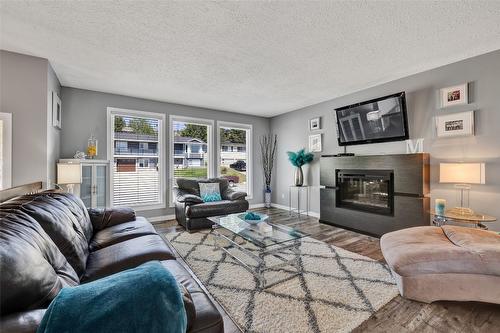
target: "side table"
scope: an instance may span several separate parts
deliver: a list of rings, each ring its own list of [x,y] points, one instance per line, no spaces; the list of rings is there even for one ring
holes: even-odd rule
[[[309,190],[310,186],[299,186],[291,185],[289,188],[289,215],[291,216],[294,211],[296,211],[299,219],[301,218],[301,213],[300,204],[301,194],[305,189],[306,195],[306,211],[305,209],[306,216],[309,216],[309,198],[310,192]],[[296,189],[297,195],[297,207],[296,209],[292,208],[292,189]]]
[[[484,230],[488,230],[488,227],[482,223],[489,222],[493,222],[497,220],[495,217],[476,213],[469,215],[458,214],[450,210],[446,210],[444,214],[440,215],[435,212],[436,211],[431,211],[432,223],[437,226],[441,226],[446,224],[450,222],[454,222],[456,223],[474,225],[475,228],[479,228]]]

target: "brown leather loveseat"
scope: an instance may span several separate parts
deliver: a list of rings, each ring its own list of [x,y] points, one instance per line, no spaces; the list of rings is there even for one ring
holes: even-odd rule
[[[35,332],[49,303],[63,287],[74,286],[101,278],[139,265],[152,260],[159,260],[175,277],[190,300],[186,308],[188,315],[188,332],[223,332],[222,316],[194,279],[176,258],[173,251],[145,218],[135,216],[135,212],[130,209],[87,210],[80,199],[70,194],[46,191],[41,193],[20,196],[0,204],[0,310],[1,318],[0,327],[2,332]]]

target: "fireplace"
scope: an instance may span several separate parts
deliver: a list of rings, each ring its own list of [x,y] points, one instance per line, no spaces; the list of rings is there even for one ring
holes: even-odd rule
[[[337,187],[336,204],[337,207],[385,215],[394,215],[394,174],[393,170],[363,170],[341,169],[336,171],[336,183]]]

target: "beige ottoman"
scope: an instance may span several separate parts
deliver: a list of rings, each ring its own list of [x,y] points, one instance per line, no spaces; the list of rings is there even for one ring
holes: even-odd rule
[[[439,300],[474,301],[480,301],[500,304],[500,236],[495,232],[449,225],[440,227],[428,226],[404,229],[383,235],[380,242],[383,255],[389,266],[397,283],[400,293],[404,297],[428,303]]]

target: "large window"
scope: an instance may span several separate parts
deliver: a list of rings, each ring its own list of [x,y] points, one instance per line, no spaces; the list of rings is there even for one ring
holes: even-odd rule
[[[222,122],[218,122],[217,126],[218,158],[218,176],[227,178],[234,189],[246,192],[250,199],[252,196],[252,175],[251,154],[252,132],[252,125]]]
[[[111,204],[115,206],[129,206],[146,209],[164,207],[164,158],[163,154],[164,130],[164,115],[147,112],[108,108],[108,155],[112,159],[111,178]]]
[[[211,154],[212,134],[213,122],[209,120],[176,116],[171,116],[170,121],[170,175],[172,187],[176,185],[176,178],[207,178],[212,177]]]

